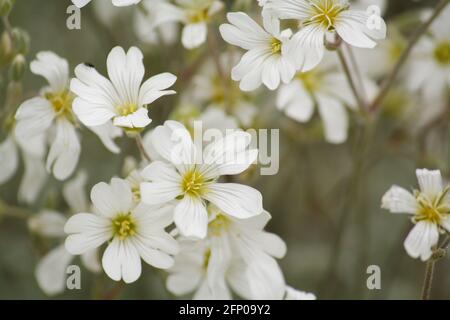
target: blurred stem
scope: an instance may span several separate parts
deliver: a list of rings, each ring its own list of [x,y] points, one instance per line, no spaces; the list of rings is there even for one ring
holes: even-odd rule
[[[142,137],[139,132],[139,134],[137,134],[135,138],[136,142],[137,145],[141,155],[144,158],[148,161],[151,162],[151,157],[150,157],[145,149],[143,142]]]
[[[117,282],[113,288],[105,293],[103,297],[105,301],[106,300],[115,300],[119,298],[124,288],[124,282],[120,281],[121,282]]]
[[[12,40],[13,38],[13,29],[8,17],[9,16],[3,16],[2,18],[2,22],[4,26],[6,31],[11,38]]]
[[[429,18],[428,20],[424,22],[414,34],[410,40],[408,45],[402,54],[399,60],[395,66],[391,73],[383,84],[379,93],[375,99],[369,107],[369,111],[373,113],[377,111],[383,102],[396,79],[401,69],[408,59],[414,47],[420,39],[426,32],[430,26],[445,8],[449,4],[450,0],[441,0],[434,10],[433,14]]]
[[[22,219],[28,219],[31,215],[32,217],[33,213],[23,208],[15,206],[11,206],[6,204],[2,202],[0,202],[0,217],[3,216]]]
[[[207,38],[208,47],[211,54],[218,73],[221,80],[224,85],[227,81],[227,80],[222,67],[221,62],[218,44],[215,31],[213,28],[210,28]]]
[[[356,80],[359,85],[360,93],[361,93],[361,97],[363,101],[365,106],[367,105],[367,93],[364,85],[362,73],[360,69],[355,56],[353,50],[351,46],[344,42],[343,44],[345,48],[348,53],[349,61],[352,66],[356,76]]]
[[[433,279],[434,277],[435,263],[439,260],[445,256],[447,247],[450,243],[450,239],[448,234],[441,245],[435,250],[434,250],[432,255],[428,261],[426,265],[424,281],[421,298],[423,300],[429,300],[431,292]]]
[[[341,48],[337,49],[337,53],[342,66],[346,77],[350,86],[352,92],[358,104],[360,110],[364,112],[365,112],[366,108],[365,109],[365,104],[358,91],[354,80],[351,73],[351,70],[347,61],[344,53],[341,46]]]

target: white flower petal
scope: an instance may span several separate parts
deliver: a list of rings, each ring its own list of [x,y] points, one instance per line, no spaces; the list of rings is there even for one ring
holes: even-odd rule
[[[12,137],[8,136],[0,145],[0,185],[4,183],[10,179],[15,173],[17,169],[19,160],[18,155],[18,151],[14,141]]]
[[[20,146],[26,151],[31,150],[29,151],[35,150],[35,146],[33,145],[35,142],[34,138],[43,134],[51,125],[55,117],[55,113],[52,106],[48,100],[39,97],[27,100],[20,105],[16,113],[15,117],[17,121],[15,128],[15,136]]]
[[[88,251],[81,255],[81,260],[84,266],[90,271],[94,273],[99,273],[101,270],[101,263],[99,257],[99,251],[98,249],[94,249]]]
[[[207,24],[203,22],[193,23],[188,24],[183,28],[182,33],[182,42],[183,46],[187,49],[193,49],[198,47],[203,44],[206,40],[207,36]]]
[[[80,171],[73,179],[64,184],[62,191],[64,199],[69,206],[72,212],[77,213],[85,211],[89,209],[88,199],[86,195],[86,191],[85,189],[88,177],[86,171]]]
[[[442,191],[443,187],[442,186],[442,177],[440,171],[438,170],[416,169],[416,175],[420,186],[420,190],[428,196],[429,200],[433,201]]]
[[[80,142],[73,124],[64,118],[58,118],[56,121],[56,137],[51,146],[47,159],[46,167],[48,171],[52,170],[55,177],[60,180],[64,180],[70,176],[76,168],[81,150]]]
[[[419,209],[418,203],[413,195],[408,191],[400,187],[394,185],[385,193],[382,199],[382,208],[388,210],[393,213],[403,213],[416,214]]]
[[[208,191],[205,195],[204,198],[214,204],[220,209],[227,214],[237,218],[244,219],[252,217],[260,214],[263,212],[262,197],[261,193],[255,189],[244,185],[232,183],[213,183],[208,186]]]
[[[438,227],[434,224],[430,222],[426,221],[419,221],[410,232],[404,242],[404,246],[408,254],[413,258],[418,258],[420,257],[422,261],[426,261],[431,257],[432,253],[432,247],[436,245],[439,238],[439,234]]]
[[[134,246],[137,250],[141,258],[148,264],[160,269],[166,269],[172,267],[174,262],[173,258],[168,254],[160,250],[155,249],[152,245],[154,244],[141,236],[138,236],[130,239]]]
[[[30,64],[30,70],[35,74],[43,76],[47,80],[50,85],[52,92],[57,93],[61,93],[65,90],[68,85],[69,75],[69,66],[67,60],[60,57],[54,53],[49,51],[46,51],[37,53],[37,59],[32,61]]]
[[[207,232],[208,218],[208,214],[206,210],[205,206],[200,199],[195,198],[186,195],[178,204],[175,209],[174,216],[174,221],[177,227],[182,235],[188,237],[193,237],[202,239],[206,237]]]
[[[346,110],[344,106],[338,100],[322,95],[317,95],[316,97],[318,104],[318,108],[324,125],[325,137],[327,141],[331,143],[338,144],[342,143],[346,141],[348,136],[348,115]]]
[[[116,178],[113,178],[110,185],[103,182],[96,184],[91,191],[91,200],[96,209],[105,217],[114,218],[116,214],[129,212],[132,206],[133,197],[130,185],[124,180]]]
[[[172,86],[176,82],[177,78],[176,76],[170,73],[163,73],[154,76],[145,81],[142,85],[140,89],[139,96],[139,101],[141,105],[145,105],[150,104],[162,96],[175,94],[176,92],[172,90],[165,90]]]
[[[110,278],[116,281],[122,280],[126,283],[131,283],[136,281],[141,276],[141,263],[139,253],[131,241],[127,240],[122,241],[115,237],[112,242],[108,246],[103,254],[102,265],[105,272]]]
[[[36,215],[32,216],[28,221],[28,226],[30,230],[39,234],[46,237],[55,237],[57,238],[65,236],[64,227],[67,221],[64,215],[58,212],[46,209],[48,210],[43,210]]]
[[[116,154],[120,153],[120,149],[115,142],[114,139],[123,135],[123,131],[119,128],[115,126],[109,121],[102,125],[97,126],[93,126],[87,127],[98,136],[106,148],[111,152]]]
[[[66,270],[74,256],[70,254],[62,244],[49,252],[39,261],[35,271],[36,278],[40,288],[48,295],[55,295],[64,292],[66,285],[66,279],[67,275]]]
[[[25,171],[19,186],[18,197],[19,201],[31,204],[35,202],[47,180],[48,175],[44,164],[43,160],[34,156],[32,156],[24,152],[23,156]]]
[[[107,58],[107,64],[108,74],[123,104],[130,103],[130,104],[137,103],[138,101],[140,86],[144,77],[145,69],[143,63],[143,53],[136,47],[131,47],[126,54],[123,48],[117,46],[112,49]]]

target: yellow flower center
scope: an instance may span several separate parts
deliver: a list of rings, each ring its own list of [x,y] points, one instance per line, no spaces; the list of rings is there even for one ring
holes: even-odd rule
[[[438,62],[439,63],[443,65],[450,65],[450,42],[443,42],[437,46],[434,52],[434,56],[435,58]]]
[[[121,116],[127,116],[132,114],[138,110],[138,106],[136,104],[128,103],[130,104],[125,104],[120,106],[116,108],[117,113]]]
[[[231,221],[226,216],[222,214],[218,214],[214,220],[209,223],[208,227],[208,231],[211,236],[220,236],[224,230],[225,232],[229,227],[231,223]]]
[[[68,119],[73,122],[75,118],[72,111],[72,104],[75,97],[69,90],[65,90],[60,93],[53,93],[49,92],[45,93],[45,98],[51,103],[54,110],[57,115],[66,117]]]
[[[275,38],[273,38],[271,42],[271,49],[273,54],[277,54],[281,53],[282,47],[282,43],[279,39]]]
[[[297,79],[301,81],[308,92],[312,93],[318,90],[320,87],[322,83],[322,74],[317,71],[311,70],[313,71],[303,72],[305,73],[300,73],[297,75]]]
[[[130,236],[133,236],[136,232],[136,225],[130,213],[126,213],[128,214],[121,214],[116,217],[113,221],[113,231],[115,236],[119,237],[120,240],[123,240]]]
[[[207,21],[209,19],[208,10],[207,8],[203,8],[205,9],[195,10],[190,10],[190,12],[188,14],[188,19],[190,23],[199,23]]]
[[[450,213],[450,209],[444,200],[448,193],[450,188],[446,188],[439,196],[434,199],[430,199],[422,193],[416,192],[416,198],[419,204],[420,208],[414,219],[415,222],[422,221],[428,221],[441,226],[441,222],[444,216]]]
[[[316,24],[324,26],[327,29],[331,31],[334,30],[336,20],[340,13],[348,9],[349,5],[346,1],[338,0],[310,0],[309,3],[311,7],[311,16],[309,20],[304,22],[304,25],[312,24]]]
[[[185,174],[182,181],[182,189],[184,194],[197,197],[201,196],[204,191],[204,189],[206,181],[202,174],[195,169],[193,169]]]

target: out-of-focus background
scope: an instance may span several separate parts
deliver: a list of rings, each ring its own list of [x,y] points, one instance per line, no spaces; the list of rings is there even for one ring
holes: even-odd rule
[[[403,249],[403,241],[413,224],[404,216],[391,214],[380,208],[381,197],[391,185],[397,184],[408,189],[416,187],[415,168],[422,167],[441,169],[447,178],[450,171],[448,144],[448,121],[434,123],[417,133],[402,116],[402,112],[393,99],[392,105],[385,106],[379,120],[367,129],[356,115],[352,117],[348,142],[339,146],[324,142],[319,117],[305,125],[289,119],[276,109],[274,95],[263,89],[255,97],[258,114],[253,127],[280,128],[280,170],[276,176],[260,176],[255,172],[240,178],[262,191],[265,208],[274,216],[267,229],[280,235],[287,242],[288,254],[280,262],[288,284],[296,288],[315,293],[319,299],[414,299],[419,297],[423,279],[425,265],[421,261],[410,258]],[[110,15],[110,1],[97,0],[82,9],[81,30],[67,30],[66,25],[68,0],[18,0],[10,17],[11,24],[27,31],[31,40],[27,62],[31,61],[39,51],[51,50],[69,61],[72,70],[80,62],[90,62],[104,74],[106,57],[113,46],[119,45],[127,48],[135,44],[145,52],[146,76],[167,71],[181,76],[175,88],[181,94],[188,86],[190,66],[202,56],[206,60],[209,55],[207,45],[192,51],[185,50],[179,41],[171,45],[144,44],[136,35],[134,28],[135,7],[115,9]],[[34,274],[37,261],[54,243],[30,233],[24,220],[0,216],[0,299],[25,299],[48,298],[38,287]],[[139,156],[133,141],[126,138],[118,140],[123,153],[117,156],[108,152],[94,134],[84,130],[82,141],[83,147],[79,168],[84,168],[89,174],[89,187],[100,181],[108,181],[113,175],[120,174],[125,155]],[[389,27],[394,20],[407,37],[417,27],[421,9],[432,7],[437,1],[419,1],[398,0],[389,2],[385,16]],[[136,283],[125,286],[121,298],[154,299],[166,299],[173,298],[164,287],[164,273],[143,265],[143,275]],[[54,298],[82,299],[96,297],[96,288],[114,288],[114,283],[104,275],[94,276],[83,269],[82,290],[68,291]],[[41,207],[67,209],[60,193],[62,183],[50,178],[35,205],[28,210],[37,212]],[[445,258],[437,264],[432,298],[450,299],[450,260]],[[181,95],[164,98],[151,106],[153,125],[162,124],[178,103]],[[20,177],[19,173],[13,180],[0,187],[0,199],[11,205],[18,205],[17,194]],[[367,275],[366,270],[370,264],[381,267],[381,290],[368,290],[366,284]],[[34,96],[45,81],[27,71],[24,82],[25,97]],[[218,33],[218,25],[225,21],[224,11],[217,16],[210,28],[215,33],[219,48],[224,48],[225,44]],[[255,16],[260,13],[255,1],[243,5]],[[2,78],[0,96],[1,104],[4,99],[6,77]],[[233,1],[226,1],[230,8]],[[106,2],[104,6],[94,2]]]

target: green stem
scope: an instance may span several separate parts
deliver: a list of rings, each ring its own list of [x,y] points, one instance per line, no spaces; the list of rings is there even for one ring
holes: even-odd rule
[[[363,100],[358,92],[356,85],[351,73],[351,70],[348,63],[342,50],[342,48],[340,48],[336,51],[337,53],[340,61],[347,79],[352,92],[358,104],[359,108],[362,112],[366,110],[364,101]]]
[[[445,8],[449,4],[450,0],[441,0],[428,20],[422,24],[420,28],[416,31],[410,40],[408,45],[402,54],[399,60],[385,82],[383,84],[379,93],[375,99],[369,107],[369,111],[372,113],[376,112],[386,97],[393,84],[394,84],[397,77],[402,68],[408,59],[414,47],[420,39],[426,32],[430,26]]]
[[[135,138],[136,142],[137,145],[141,155],[144,158],[149,162],[151,162],[151,158],[145,149],[142,138],[140,134],[137,134]]]

